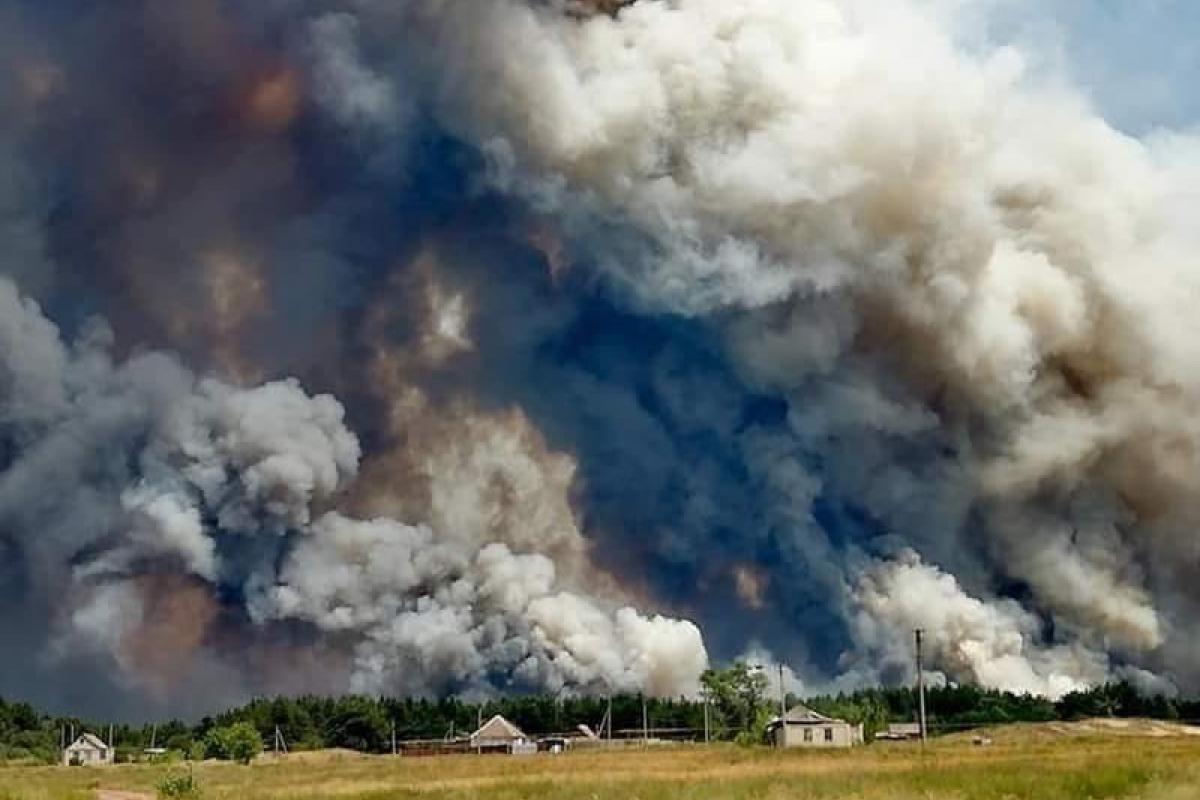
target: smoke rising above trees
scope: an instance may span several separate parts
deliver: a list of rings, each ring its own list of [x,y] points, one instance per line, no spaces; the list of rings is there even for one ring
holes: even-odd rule
[[[1069,86],[1030,71],[1026,53],[964,34],[979,9],[925,2],[645,0],[591,15],[583,5],[512,0],[270,4],[237,10],[200,0],[170,0],[72,15],[58,2],[3,11],[0,143],[0,445],[0,637],[21,659],[0,667],[0,689],[48,699],[73,666],[95,668],[111,686],[70,690],[57,702],[190,710],[269,691],[693,691],[707,663],[765,648],[813,691],[907,680],[909,628],[927,628],[934,668],[947,679],[1054,696],[1120,677],[1154,689],[1198,686],[1196,552],[1195,228],[1189,218],[1200,148],[1182,131],[1132,138],[1112,128]]]

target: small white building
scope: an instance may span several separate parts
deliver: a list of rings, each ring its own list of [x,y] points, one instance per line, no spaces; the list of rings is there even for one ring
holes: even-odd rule
[[[537,753],[537,744],[516,726],[498,713],[485,723],[470,736],[470,747],[478,752],[504,752],[514,754]]]
[[[877,740],[889,740],[900,741],[921,739],[921,729],[919,723],[890,723],[887,729],[879,732],[874,735]]]
[[[89,733],[84,733],[63,750],[63,766],[84,766],[102,764],[112,764],[114,760],[113,755],[113,749],[97,737]]]
[[[778,718],[773,719],[766,728],[769,741],[777,747],[799,747],[822,748],[850,747],[864,743],[863,726],[824,716],[802,705],[798,705],[789,710],[782,720]]]

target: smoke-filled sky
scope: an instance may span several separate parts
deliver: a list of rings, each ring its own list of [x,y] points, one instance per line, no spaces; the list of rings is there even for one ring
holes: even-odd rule
[[[102,3],[0,2],[0,691],[78,713],[130,716],[207,711],[261,693],[693,692],[702,669],[745,654],[786,662],[802,690],[909,681],[911,628],[926,628],[932,669],[945,679],[1052,695],[1117,677],[1165,691],[1200,691],[1200,264],[1195,211],[1200,177],[1194,3],[1088,0],[640,0],[610,13],[568,0],[142,0]]]

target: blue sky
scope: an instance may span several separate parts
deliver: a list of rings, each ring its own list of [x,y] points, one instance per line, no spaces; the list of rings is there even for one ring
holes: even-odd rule
[[[1194,81],[1200,76],[1200,1],[1187,0],[1001,0],[993,20],[997,34],[1029,45],[1052,66],[1056,64],[1089,96],[1108,120],[1125,131],[1139,135],[1160,127],[1181,128],[1195,127],[1200,121],[1200,94]]]

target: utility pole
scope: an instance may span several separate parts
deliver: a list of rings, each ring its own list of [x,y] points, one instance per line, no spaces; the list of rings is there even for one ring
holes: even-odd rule
[[[647,697],[643,691],[641,699],[642,699],[643,723],[643,741],[644,745],[648,745],[649,740],[648,727],[648,714]]]
[[[611,747],[612,737],[613,716],[612,713],[612,699],[611,688],[607,697],[607,708],[606,717],[608,729],[607,730],[607,736],[609,744]]]
[[[391,722],[391,752],[394,757],[397,753],[396,726],[394,718]]]
[[[709,700],[708,690],[705,690],[704,695],[704,740],[706,744],[710,743],[710,723]]]
[[[780,720],[782,725],[787,713],[786,704],[786,693],[784,681],[784,666],[781,661],[778,666],[780,693]]]
[[[915,638],[915,646],[918,700],[918,721],[920,733],[920,739],[923,746],[927,742],[927,725],[922,653],[923,629],[918,628],[914,630]]]

